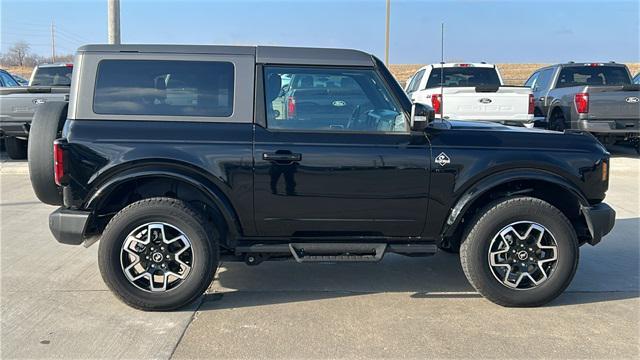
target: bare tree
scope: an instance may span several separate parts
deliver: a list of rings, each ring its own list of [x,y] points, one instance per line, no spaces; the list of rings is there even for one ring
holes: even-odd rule
[[[23,41],[19,41],[12,46],[8,51],[9,60],[19,66],[24,66],[25,60],[29,54],[30,46],[27,42]]]

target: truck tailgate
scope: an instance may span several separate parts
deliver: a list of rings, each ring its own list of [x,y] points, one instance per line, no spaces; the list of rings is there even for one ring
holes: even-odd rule
[[[640,90],[634,90],[619,86],[608,86],[606,87],[591,87],[586,90],[589,95],[589,102],[588,119],[615,120],[635,120],[640,121]]]
[[[445,118],[465,120],[518,121],[523,121],[528,119],[529,99],[530,90],[526,88],[512,87],[501,87],[494,91],[487,91],[482,89],[471,87],[464,87],[460,88],[444,88],[442,99],[443,113]]]
[[[69,88],[53,88],[49,91],[39,92],[25,87],[23,88],[8,88],[0,90],[0,123],[27,123],[31,121],[38,105],[50,101],[64,101],[68,99]]]

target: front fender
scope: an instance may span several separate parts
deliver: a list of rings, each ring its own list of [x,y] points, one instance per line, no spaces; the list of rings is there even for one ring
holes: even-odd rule
[[[572,194],[579,202],[582,207],[589,207],[589,202],[579,189],[573,184],[567,180],[555,174],[544,170],[532,169],[514,169],[496,173],[479,181],[471,186],[459,197],[450,211],[443,229],[441,236],[448,236],[452,235],[465,213],[473,203],[473,202],[486,193],[499,186],[512,182],[527,180],[547,182],[561,187]]]

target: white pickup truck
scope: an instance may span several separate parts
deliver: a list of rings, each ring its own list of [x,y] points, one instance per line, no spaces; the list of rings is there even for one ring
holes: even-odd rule
[[[500,74],[495,65],[483,63],[444,63],[427,65],[421,68],[406,82],[405,90],[413,102],[425,103],[432,106],[436,113],[436,118],[463,120],[489,121],[515,125],[532,125],[534,120],[534,100],[531,89],[525,87],[504,85]]]

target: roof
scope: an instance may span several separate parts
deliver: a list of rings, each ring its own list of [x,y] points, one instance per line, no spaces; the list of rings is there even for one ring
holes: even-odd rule
[[[374,61],[371,55],[361,51],[349,49],[317,48],[301,47],[259,46],[235,46],[213,45],[149,45],[128,44],[124,45],[86,45],[79,48],[78,53],[109,52],[150,53],[196,54],[239,55],[254,55],[257,63],[276,64],[340,65],[355,66],[374,66]]]

